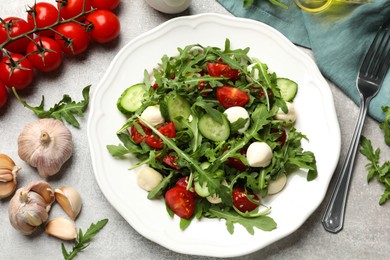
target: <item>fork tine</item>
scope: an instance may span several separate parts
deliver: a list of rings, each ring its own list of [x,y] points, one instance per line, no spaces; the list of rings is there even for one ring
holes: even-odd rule
[[[384,79],[384,76],[388,69],[390,65],[390,35],[389,33],[387,40],[385,48],[385,50],[387,46],[388,47],[387,51],[387,55],[386,52],[382,61],[383,65],[382,63],[380,70],[379,68],[378,77]]]
[[[373,62],[371,76],[372,74],[374,78],[378,78],[380,73],[383,69],[387,70],[386,65],[388,58],[389,51],[388,48],[390,39],[390,35],[388,33],[388,28],[386,28],[380,43],[377,50],[377,54]]]

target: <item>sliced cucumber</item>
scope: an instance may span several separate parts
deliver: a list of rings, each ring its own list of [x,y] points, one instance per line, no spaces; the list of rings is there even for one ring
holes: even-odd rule
[[[167,101],[167,105],[169,117],[172,122],[174,122],[175,126],[177,130],[180,130],[184,128],[184,125],[177,120],[176,118],[181,117],[182,117],[187,120],[191,113],[191,107],[189,103],[184,97],[177,95],[170,95]]]
[[[224,115],[222,118],[223,120],[222,124],[219,123],[214,120],[209,114],[204,114],[200,119],[198,124],[199,130],[203,136],[211,140],[216,142],[223,141],[228,139],[230,134],[230,129],[229,122]]]
[[[289,79],[285,78],[277,78],[276,83],[280,91],[282,99],[287,102],[292,101],[295,97],[297,93],[298,88],[298,84],[295,82]]]
[[[144,101],[145,95],[147,91],[145,84],[141,83],[132,86],[128,88],[124,91],[120,97],[117,102],[117,107],[123,114],[128,115],[129,115],[135,112],[142,104],[143,99]]]
[[[208,189],[207,182],[205,182],[201,185],[198,181],[195,181],[194,184],[195,191],[198,195],[202,197],[206,197],[210,195],[210,193]]]

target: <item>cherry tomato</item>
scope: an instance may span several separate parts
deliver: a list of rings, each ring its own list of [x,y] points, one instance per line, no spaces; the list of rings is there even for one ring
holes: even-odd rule
[[[8,92],[5,86],[1,80],[0,83],[0,109],[7,103],[8,97]]]
[[[32,81],[34,77],[34,72],[33,67],[29,60],[20,54],[12,53],[14,54],[10,54],[11,60],[7,57],[3,58],[0,63],[0,79],[6,86],[10,88],[15,87],[16,90],[21,90],[26,88]]]
[[[236,169],[243,172],[244,171],[248,168],[241,160],[237,158],[229,157],[227,161],[227,165]],[[242,149],[238,152],[242,155],[245,155],[247,149]]]
[[[221,86],[223,87],[218,87],[216,91],[216,96],[218,100],[224,108],[229,108],[235,106],[239,106],[244,107],[247,103],[249,100],[249,95],[244,91],[240,89],[234,87],[228,86]]]
[[[185,189],[187,189],[189,177],[187,176],[183,176],[185,177],[181,177],[176,183],[176,186],[181,187]],[[198,197],[198,195],[195,191],[195,190],[193,183],[191,187],[188,191],[194,196],[194,198]]]
[[[49,3],[44,2],[40,2],[36,4],[28,11],[27,20],[28,24],[29,22],[30,27],[34,28],[35,24],[32,14],[33,12],[35,15],[36,24],[37,28],[41,28],[46,27],[52,25],[57,21],[58,17],[58,12],[57,8],[53,5]],[[37,34],[41,36],[45,36],[50,37],[54,36],[54,32],[51,30],[43,30],[45,31],[40,31],[35,34]]]
[[[165,136],[166,136],[170,138],[174,138],[176,135],[176,130],[173,122],[170,122],[156,129]],[[147,136],[146,135],[145,141],[147,144],[153,148],[158,149],[162,149],[163,147],[163,140],[157,136],[156,136],[152,134]]]
[[[60,15],[64,20],[69,19],[74,17],[78,15],[82,12],[84,7],[84,11],[88,11],[91,10],[91,5],[90,0],[59,0],[57,6],[60,11]],[[77,19],[79,21],[83,21],[84,17],[82,16]]]
[[[116,8],[119,5],[120,1],[121,0],[91,0],[91,3],[92,7],[99,9],[112,10]]]
[[[33,28],[24,20],[20,18],[16,17],[9,17],[5,19],[4,20],[5,24],[1,22],[0,31],[1,31],[0,36],[0,44],[6,41],[7,39],[7,29],[5,28],[9,28],[9,33],[11,37],[15,37],[28,32],[32,30]],[[21,54],[25,53],[27,47],[30,42],[29,38],[24,37],[22,38],[17,40],[6,45],[5,48],[6,49],[11,52],[16,53],[21,53]],[[32,39],[32,35],[28,35],[31,37]]]
[[[190,218],[193,214],[194,213],[195,205],[193,196],[190,191],[189,191],[182,187],[176,186],[167,191],[165,195],[165,200],[167,205],[175,214],[181,218],[185,218],[186,219]]]
[[[180,168],[177,163],[178,157],[173,155],[166,154],[163,158],[163,160],[162,160],[164,163],[172,168],[176,169],[180,169]]]
[[[211,62],[207,62],[206,65],[210,76],[217,77],[223,76],[229,79],[235,80],[239,78],[239,74],[240,74],[238,69],[232,69],[229,65],[217,62],[213,63]]]
[[[36,44],[31,41],[27,48],[27,52],[28,56],[27,56],[33,67],[40,71],[44,72],[48,72],[52,71],[56,69],[61,65],[63,56],[62,51],[58,43],[53,39],[46,37],[39,37],[35,39]]]
[[[118,17],[113,13],[107,10],[97,10],[87,15],[86,22],[92,25],[89,33],[91,37],[95,42],[102,43],[106,43],[111,41],[118,37],[120,30],[120,23]]]
[[[271,129],[271,133],[279,133],[280,135],[278,139],[275,141],[279,142],[281,147],[283,147],[286,142],[287,136],[286,131],[282,129],[281,130],[275,129]]]
[[[237,186],[233,188],[233,204],[236,208],[242,212],[243,212],[251,211],[255,209],[260,205],[251,201],[260,201],[258,196],[256,195],[252,192],[246,192],[244,188],[242,187]],[[249,200],[248,196],[249,194],[250,198]]]
[[[149,128],[145,126],[138,121],[138,123],[142,128],[143,132],[144,130],[145,135],[141,134],[136,128],[134,125],[129,128],[129,132],[131,137],[134,142],[138,144],[145,140],[146,136],[150,135],[152,134],[152,130]]]
[[[59,44],[63,52],[69,55],[75,55],[79,54],[83,52],[88,48],[89,44],[89,36],[84,27],[78,23],[72,22],[59,25],[56,29],[59,34],[55,34],[55,39]],[[66,39],[62,38],[65,37]]]
[[[248,89],[252,92],[253,92],[252,94],[260,99],[262,99],[266,97],[265,94],[265,92],[263,88],[256,87],[252,87]],[[268,89],[267,90],[267,94],[270,99],[273,97],[273,93],[272,90]]]

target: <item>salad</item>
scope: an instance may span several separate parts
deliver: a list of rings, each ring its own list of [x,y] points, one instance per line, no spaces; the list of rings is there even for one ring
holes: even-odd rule
[[[283,190],[288,174],[296,173],[298,169],[303,169],[309,182],[317,177],[316,156],[310,151],[305,151],[301,145],[302,140],[308,138],[294,127],[296,117],[293,101],[298,91],[298,85],[290,79],[278,78],[276,74],[268,71],[268,66],[257,59],[248,56],[249,48],[232,50],[228,38],[223,49],[195,44],[178,49],[179,55],[171,57],[164,55],[157,67],[151,71],[145,70],[143,81],[126,89],[118,99],[117,106],[126,118],[126,122],[116,133],[121,143],[117,145],[106,145],[111,156],[124,158],[129,155],[138,157],[139,163],[129,169],[139,168],[137,179],[139,186],[148,192],[147,199],[165,199],[168,214],[180,216],[180,229],[186,229],[193,219],[210,218],[225,219],[228,232],[233,233],[235,223],[243,225],[250,234],[254,234],[254,228],[270,231],[276,228],[276,223],[268,214],[272,208],[262,203],[262,199]]]

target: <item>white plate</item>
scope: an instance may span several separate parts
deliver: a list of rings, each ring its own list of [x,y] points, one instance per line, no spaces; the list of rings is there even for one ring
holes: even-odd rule
[[[264,24],[252,20],[237,18],[214,14],[203,14],[173,19],[138,37],[126,45],[117,55],[95,91],[92,99],[88,127],[88,135],[93,166],[97,181],[106,198],[134,229],[147,238],[167,248],[180,253],[221,257],[230,257],[244,255],[258,250],[288,235],[298,229],[320,204],[324,197],[339,157],[340,147],[340,132],[330,89],[312,59],[300,50],[276,30]],[[270,197],[267,201],[272,208],[270,216],[277,222],[277,229],[270,232],[256,230],[253,236],[249,234],[240,225],[236,225],[234,234],[230,236],[223,221],[205,219],[195,221],[184,231],[180,231],[178,218],[171,219],[166,212],[163,200],[151,201],[147,199],[147,193],[137,186],[135,179],[136,172],[127,170],[130,166],[129,160],[114,159],[107,151],[106,145],[120,143],[115,134],[125,121],[125,117],[116,109],[116,101],[125,88],[143,80],[144,70],[154,68],[163,54],[172,55],[177,54],[177,48],[196,43],[206,46],[217,46],[223,49],[226,37],[230,39],[232,48],[243,48],[250,47],[250,56],[258,58],[280,77],[287,77],[299,83],[299,91],[295,100],[296,108],[299,118],[295,127],[306,134],[311,141],[304,144],[304,148],[315,153],[318,165],[319,177],[311,182],[307,182],[305,173],[297,173],[289,177],[285,190],[276,196]]]

